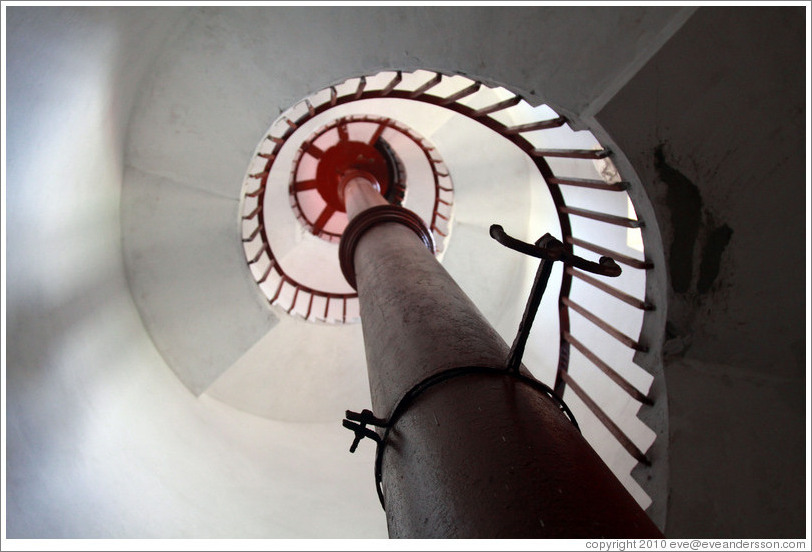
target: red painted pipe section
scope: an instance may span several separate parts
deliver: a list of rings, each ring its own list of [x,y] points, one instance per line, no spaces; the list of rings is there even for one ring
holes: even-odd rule
[[[390,538],[601,538],[662,537],[657,528],[555,404],[532,387],[507,375],[478,373],[445,380],[421,393],[392,427],[382,460],[382,480]],[[358,241],[353,258],[359,298],[374,415],[388,420],[400,398],[424,378],[448,369],[467,366],[504,367],[510,349],[412,230],[397,222],[385,222],[367,229]],[[387,203],[362,176],[355,175],[342,189],[350,219],[370,207]]]

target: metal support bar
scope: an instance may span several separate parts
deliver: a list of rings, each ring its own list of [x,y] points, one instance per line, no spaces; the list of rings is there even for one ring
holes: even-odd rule
[[[624,181],[613,183],[608,183],[602,180],[574,178],[564,178],[554,177],[547,179],[549,183],[553,184],[580,187],[595,189],[606,191],[626,191],[629,187],[629,183]]]
[[[609,249],[568,235],[565,239],[568,244],[580,247],[601,255],[609,257],[618,262],[637,269],[646,270],[652,269],[655,266],[649,261],[642,261],[622,254]]]
[[[650,303],[636,298],[620,290],[582,272],[577,271],[570,267],[566,268],[567,273],[583,281],[588,283],[614,297],[638,309],[649,311],[654,310],[655,307]]]
[[[563,332],[563,338],[580,352],[630,396],[641,403],[648,405],[653,405],[653,400],[641,392],[603,361],[576,339],[568,332]]]
[[[483,83],[478,82],[474,82],[474,83],[462,90],[449,96],[441,101],[438,105],[446,105],[451,104],[462,98],[466,97],[475,93],[479,90]]]
[[[543,236],[533,244],[529,244],[516,239],[506,234],[501,226],[493,224],[490,228],[490,235],[502,245],[525,254],[542,259],[535,278],[517,334],[508,356],[507,364],[508,370],[518,372],[521,365],[521,361],[533,322],[551,273],[553,261],[560,260],[567,265],[577,265],[584,270],[609,276],[618,276],[622,270],[610,258],[602,257],[599,263],[590,262],[568,253],[561,242],[548,233]]]
[[[549,129],[559,127],[566,123],[566,119],[563,117],[558,117],[553,119],[538,121],[506,128],[503,133],[509,135],[532,131]]]
[[[647,456],[640,450],[579,385],[573,380],[571,375],[566,372],[562,372],[561,377],[573,391],[616,439],[630,455],[643,464],[647,466],[652,465]]]
[[[531,154],[532,156],[547,157],[562,157],[580,159],[602,159],[609,156],[611,152],[605,149],[599,150],[558,149],[534,149]]]
[[[387,85],[381,92],[381,95],[384,96],[388,95],[402,80],[402,71],[398,70],[395,76]]]
[[[518,372],[532,325],[550,276],[554,260],[541,259],[535,278],[516,337],[511,347],[508,358],[507,367],[509,371]],[[540,247],[546,247],[553,238],[549,233],[535,243]]]
[[[254,239],[263,228],[263,224],[259,224],[247,238],[242,238],[242,242],[246,243],[249,242],[253,241]]]
[[[563,297],[562,303],[583,316],[628,347],[643,352],[647,352],[648,348],[615,328],[594,314],[590,312],[567,297]]]
[[[366,86],[366,79],[363,75],[359,80],[358,86],[355,93],[354,98],[356,100],[360,98]]]
[[[521,101],[521,96],[514,96],[514,97],[507,99],[497,103],[475,111],[473,115],[475,117],[480,117],[492,113],[503,110],[516,105]]]
[[[561,212],[615,225],[630,228],[639,228],[643,226],[642,221],[627,218],[589,210],[562,206],[558,208]]]
[[[415,98],[421,95],[441,82],[443,75],[439,73],[435,73],[434,77],[416,89],[410,94],[410,98]]]

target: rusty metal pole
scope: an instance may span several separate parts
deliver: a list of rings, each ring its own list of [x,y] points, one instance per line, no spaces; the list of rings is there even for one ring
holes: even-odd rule
[[[381,455],[380,472],[390,538],[595,538],[662,537],[657,528],[550,398],[521,380],[493,371],[473,371],[437,382],[415,394],[414,386],[429,377],[454,368],[477,367],[504,368],[510,349],[428,249],[418,230],[403,221],[372,216],[390,208],[364,175],[356,174],[344,180],[341,189],[351,222],[341,241],[342,256],[350,252],[353,258],[342,260],[357,283],[374,416],[388,421],[405,394],[414,399],[399,408]],[[366,218],[365,230],[348,238],[352,226]],[[355,241],[350,248],[345,239]]]

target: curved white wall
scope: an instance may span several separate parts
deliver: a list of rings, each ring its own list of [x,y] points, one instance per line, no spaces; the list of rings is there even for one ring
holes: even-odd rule
[[[120,241],[119,202],[123,172],[122,155],[127,118],[142,75],[148,70],[166,35],[182,21],[182,10],[13,8],[8,10],[7,281],[7,534],[9,538],[110,537],[384,537],[387,530],[374,492],[370,456],[342,454],[327,466],[318,460],[324,449],[346,450],[350,436],[325,424],[284,425],[233,411],[214,401],[195,398],[172,374],[148,337],[134,307],[124,275]],[[319,469],[303,473],[302,466],[319,464]],[[370,484],[350,487],[358,479]]]
[[[152,121],[128,121],[136,97],[150,101],[140,86],[163,51],[164,40],[200,16],[212,32],[221,23],[224,10],[147,8],[7,8],[7,407],[7,537],[383,537],[387,531],[372,483],[371,448],[362,446],[357,455],[338,454],[330,464],[318,463],[324,451],[345,450],[350,436],[336,424],[282,424],[234,411],[209,397],[195,398],[174,376],[148,337],[130,294],[123,267],[119,207],[124,169],[124,140],[128,132],[139,132]],[[536,101],[543,91],[552,102],[575,112],[585,106],[649,44],[677,10],[636,9],[637,19],[624,16],[623,9],[515,9],[322,9],[295,9],[240,10],[235,19],[244,29],[265,27],[263,34],[234,34],[234,41],[269,40],[265,58],[245,60],[249,66],[280,64],[271,39],[275,30],[287,29],[291,56],[269,83],[283,108],[319,86],[347,76],[395,66],[461,70],[521,86]],[[237,111],[248,139],[232,154],[237,184],[257,137],[271,123]],[[594,58],[585,64],[582,52],[557,47],[571,38],[564,32],[575,27],[592,36]],[[518,32],[538,39],[505,50],[500,36]],[[216,121],[224,121],[230,98],[220,97],[210,105]],[[181,150],[146,153],[179,157],[195,143],[186,139]],[[365,24],[380,30],[373,38],[350,31]],[[182,109],[166,116],[196,117]],[[461,41],[447,40],[452,28]],[[201,75],[214,67],[200,66]]]

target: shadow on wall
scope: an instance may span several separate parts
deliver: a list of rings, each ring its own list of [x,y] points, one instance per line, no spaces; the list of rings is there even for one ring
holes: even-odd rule
[[[665,366],[671,429],[669,449],[671,473],[667,535],[674,537],[772,537],[801,538],[806,524],[805,495],[809,485],[808,472],[804,473],[808,382],[808,366],[802,350],[809,337],[803,298],[807,294],[803,264],[809,253],[805,221],[806,172],[805,113],[808,91],[804,78],[806,62],[805,20],[809,10],[799,7],[700,8],[608,104],[597,117],[634,164],[660,219],[671,276]]]
[[[724,252],[733,235],[733,230],[708,208],[704,204],[699,187],[684,174],[667,163],[665,149],[667,144],[662,143],[654,150],[654,166],[660,180],[666,187],[665,203],[671,218],[671,240],[668,247],[669,271],[672,291],[693,303],[700,303],[704,294],[713,293],[722,262]],[[685,328],[675,328],[672,321],[666,327],[669,348],[665,351],[668,355],[684,351],[691,343],[674,339],[688,333]],[[698,271],[695,265],[696,257],[699,261]],[[725,284],[721,281],[717,286]]]

